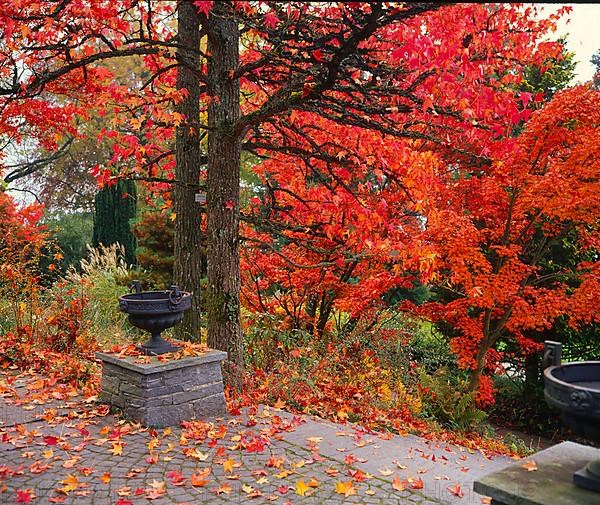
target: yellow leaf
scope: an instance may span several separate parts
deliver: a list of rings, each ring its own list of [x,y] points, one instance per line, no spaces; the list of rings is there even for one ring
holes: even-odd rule
[[[302,468],[305,464],[305,460],[300,460],[292,465],[296,468]]]
[[[111,450],[109,451],[114,455],[122,455],[123,447],[122,443],[118,442],[113,442],[113,445]]]
[[[79,486],[79,481],[76,475],[68,474],[66,479],[60,481],[60,483],[65,485],[61,488],[58,490],[66,494],[67,493],[76,490]]]
[[[223,469],[224,471],[229,473],[233,473],[235,465],[236,466],[240,466],[238,465],[240,464],[236,465],[236,464],[234,460],[229,459],[223,462]]]
[[[50,447],[50,449],[43,451],[42,454],[45,459],[51,459],[54,455],[53,451]]]
[[[169,218],[171,221],[175,221],[176,217],[176,213],[172,212],[171,214],[170,212]]]
[[[354,495],[358,494],[357,493],[356,488],[355,488],[352,480],[350,480],[346,482],[340,482],[336,483],[336,493],[341,494],[342,494],[346,497]]]
[[[152,452],[159,444],[160,446],[160,441],[156,438],[152,438],[148,443],[147,445],[150,452]]]
[[[393,474],[393,471],[389,469],[385,468],[386,469],[378,469],[379,473],[384,476],[389,476]]]
[[[100,479],[103,483],[107,484],[110,482],[111,478],[111,474],[109,473],[104,473],[100,478]]]
[[[186,454],[186,455],[191,457],[199,461],[205,461],[208,459],[209,455],[208,453],[204,453],[199,450],[196,447],[196,449]]]
[[[305,480],[301,480],[296,483],[296,494],[297,494],[301,496],[306,496],[306,492],[310,490],[310,487],[303,481]]]
[[[344,409],[340,409],[337,413],[337,415],[338,419],[343,420],[347,419],[348,418],[348,414]]]

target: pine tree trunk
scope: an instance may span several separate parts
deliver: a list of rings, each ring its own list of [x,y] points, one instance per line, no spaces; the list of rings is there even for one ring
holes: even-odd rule
[[[215,2],[206,26],[208,37],[208,82],[211,101],[208,110],[208,126],[207,221],[207,242],[208,284],[206,292],[206,303],[208,318],[208,346],[229,352],[224,366],[225,378],[228,384],[236,388],[241,387],[243,372],[243,355],[240,323],[239,210],[239,194],[241,138],[234,131],[234,126],[240,115],[240,92],[239,81],[231,77],[239,63],[239,32],[231,4],[227,2]]]
[[[198,192],[201,162],[199,119],[200,113],[200,82],[197,71],[200,67],[200,21],[197,11],[191,0],[181,0],[178,4],[178,41],[181,46],[177,52],[178,65],[176,89],[187,89],[188,95],[177,105],[177,111],[186,118],[176,130],[176,183],[174,189],[174,211],[176,215],[174,245],[174,282],[184,291],[193,292],[192,308],[186,312],[183,320],[175,329],[177,338],[195,341],[200,340],[200,320],[201,298],[200,283],[202,268],[201,227],[201,204],[195,201],[195,194]]]

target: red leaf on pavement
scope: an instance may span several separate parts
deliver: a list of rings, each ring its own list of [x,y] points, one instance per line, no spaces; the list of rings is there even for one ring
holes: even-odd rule
[[[456,484],[455,486],[449,486],[448,489],[449,492],[454,495],[462,498],[464,495],[464,493],[461,488],[460,484]]]
[[[35,496],[32,489],[17,489],[16,493],[17,497],[17,503],[23,503],[27,504],[30,503]]]
[[[414,489],[423,489],[424,485],[424,483],[422,479],[420,478],[418,478],[411,483],[411,488]]]

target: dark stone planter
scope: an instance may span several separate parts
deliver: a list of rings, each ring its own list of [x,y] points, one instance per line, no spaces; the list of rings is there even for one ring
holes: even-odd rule
[[[531,457],[537,464],[537,472],[528,472],[516,464],[477,480],[474,485],[475,491],[492,497],[493,505],[600,505],[600,449],[570,442],[565,442],[540,452]],[[548,341],[545,344],[544,365],[545,400],[549,405],[560,410],[563,421],[576,434],[600,443],[600,361],[561,363],[561,343]]]
[[[137,348],[148,355],[158,355],[177,351],[181,348],[164,340],[161,335],[162,331],[175,325],[183,319],[184,312],[191,307],[191,293],[181,292],[177,286],[171,286],[169,290],[159,291],[141,291],[140,281],[134,281],[132,288],[135,292],[119,297],[119,309],[128,314],[128,320],[132,325],[151,333],[150,339]]]
[[[141,422],[144,426],[163,427],[178,425],[183,421],[225,415],[226,408],[221,370],[221,361],[225,359],[227,354],[221,351],[211,350],[202,356],[186,357],[177,360],[159,361],[153,357],[151,363],[137,363],[135,357],[120,358],[113,354],[99,352],[95,355],[102,363],[102,385],[101,400],[122,410],[126,417],[132,420]]]

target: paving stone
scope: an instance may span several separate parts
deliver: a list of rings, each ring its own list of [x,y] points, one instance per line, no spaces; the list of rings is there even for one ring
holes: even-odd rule
[[[76,427],[77,419],[52,426],[45,422],[30,420],[25,425],[29,433],[21,445],[8,443],[0,444],[0,488],[6,484],[6,491],[0,494],[0,503],[14,503],[17,489],[33,488],[38,497],[32,504],[45,504],[58,495],[55,490],[70,473],[90,486],[82,491],[89,491],[88,496],[77,496],[72,492],[65,495],[66,503],[90,503],[98,505],[112,505],[119,499],[118,490],[130,487],[133,503],[171,504],[184,503],[237,503],[262,504],[270,503],[269,494],[279,497],[274,503],[331,504],[360,504],[445,505],[454,503],[434,476],[449,473],[451,464],[440,457],[434,462],[421,457],[425,453],[456,457],[465,456],[466,460],[459,463],[471,466],[470,472],[483,471],[493,465],[480,455],[468,453],[455,447],[437,446],[417,437],[394,437],[384,441],[375,434],[362,434],[363,447],[355,446],[358,429],[349,425],[341,426],[308,417],[291,432],[284,432],[281,438],[272,437],[263,452],[231,451],[233,444],[229,436],[239,430],[254,436],[269,428],[270,418],[257,416],[258,424],[251,427],[243,427],[247,417],[241,418],[242,424],[231,426],[227,439],[218,441],[214,448],[190,439],[186,448],[196,448],[208,457],[204,462],[182,453],[179,443],[182,428],[172,427],[172,434],[164,438],[153,451],[160,456],[156,465],[145,460],[149,454],[148,443],[152,438],[148,432],[134,432],[122,436],[123,456],[111,455],[112,441],[107,439],[102,446],[86,442],[111,437],[100,433],[103,427],[117,422],[112,416],[98,419],[98,424],[86,426],[90,438],[86,439]],[[377,469],[388,467],[394,470],[394,475],[401,475],[394,461],[401,461],[408,469],[400,476],[416,475],[419,468],[426,464],[428,474],[419,474],[427,485],[423,491],[408,490],[400,493],[392,489],[391,482],[393,476],[382,476]],[[352,468],[372,473],[373,479],[355,484],[359,495],[346,497],[335,493],[335,483],[351,479],[344,459],[350,454],[363,459],[352,464]],[[267,482],[258,485],[259,476],[254,471],[267,469],[266,464],[272,456],[283,456],[289,462],[304,461],[304,465],[294,469],[295,473],[284,479],[276,478],[274,469],[268,468]],[[173,471],[181,472],[187,480],[195,471],[212,467],[210,482],[205,488],[195,488],[187,481],[184,486],[173,486],[168,474]],[[32,474],[28,468],[50,446],[58,460],[51,462],[55,465],[40,474]],[[242,464],[234,470],[239,480],[230,480],[216,454],[219,446],[228,448],[227,456]],[[164,496],[151,501],[133,495],[138,488],[148,489],[155,482],[166,482]],[[294,493],[295,483],[302,478],[306,483],[314,478],[320,483],[310,496],[300,497]],[[43,440],[48,435],[60,437],[75,446],[81,445],[79,451],[65,451],[57,445],[48,446]],[[14,435],[19,413],[17,408],[9,420],[13,425],[0,426],[0,434]],[[322,437],[319,447],[319,459],[315,460],[307,442],[308,437]],[[263,493],[262,497],[250,499],[242,488],[246,484]],[[14,470],[21,467],[24,473],[2,478],[2,466]],[[464,503],[479,503],[479,495],[467,494],[467,486],[463,486],[466,495]],[[214,494],[217,485],[231,485],[231,494]],[[269,415],[275,413],[285,422],[291,422],[294,416],[270,409]],[[75,456],[81,458],[73,468],[63,468],[64,461]],[[283,496],[276,489],[284,484],[293,488]],[[94,472],[86,477],[77,472],[84,467],[90,467]],[[99,478],[105,473],[111,473],[111,481],[105,484]],[[338,470],[338,475],[329,476],[326,471],[329,467]],[[22,457],[27,452],[34,452],[31,458]],[[511,463],[507,458],[500,458],[500,463]],[[366,495],[367,489],[376,492],[373,496]],[[173,444],[173,450],[166,452],[169,443]],[[218,422],[214,424],[227,423],[231,418]],[[339,436],[338,432],[347,432],[347,436]]]

